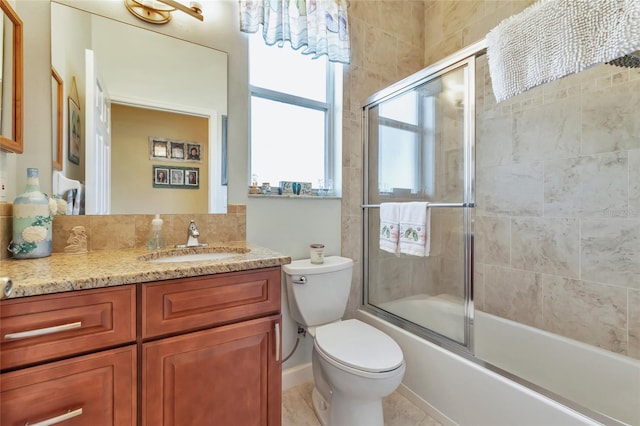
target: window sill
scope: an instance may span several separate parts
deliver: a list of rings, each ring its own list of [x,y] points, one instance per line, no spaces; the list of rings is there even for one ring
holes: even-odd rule
[[[281,199],[305,199],[310,200],[308,199],[321,200],[328,199],[337,200],[341,199],[341,196],[333,195],[326,195],[328,196],[323,195],[319,196],[320,195],[301,195],[285,194],[281,195],[277,194],[248,194],[248,198],[269,198],[276,199],[274,198]]]

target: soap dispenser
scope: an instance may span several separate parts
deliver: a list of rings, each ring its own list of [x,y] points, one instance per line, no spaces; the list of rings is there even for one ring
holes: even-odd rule
[[[156,250],[163,249],[166,245],[165,240],[162,233],[162,229],[163,221],[160,217],[160,214],[156,214],[154,219],[151,222],[151,231],[147,246],[149,250]]]

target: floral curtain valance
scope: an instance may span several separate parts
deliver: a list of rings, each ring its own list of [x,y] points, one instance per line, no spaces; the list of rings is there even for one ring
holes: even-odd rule
[[[329,60],[335,62],[350,63],[350,45],[347,16],[348,0],[240,0],[240,30],[249,33],[257,32],[261,23],[263,27],[263,35],[265,42],[269,45],[289,41],[294,49],[305,47],[304,54],[312,54],[316,57],[327,54]]]

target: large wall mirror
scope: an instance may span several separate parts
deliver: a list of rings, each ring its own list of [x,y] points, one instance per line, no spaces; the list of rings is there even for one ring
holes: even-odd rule
[[[77,8],[86,2],[73,2],[74,6],[51,2],[51,45],[52,65],[61,77],[65,91],[63,106],[63,148],[61,173],[54,172],[53,191],[56,195],[68,194],[67,188],[75,188],[74,181],[83,183],[85,214],[214,213],[225,213],[227,196],[223,172],[226,165],[223,156],[223,122],[227,112],[227,54],[217,50]],[[187,177],[197,176],[196,184],[188,181]],[[168,176],[166,182],[158,176]]]
[[[0,90],[1,90],[0,99],[0,149],[8,152],[23,153],[23,106],[22,102],[23,88],[23,33],[22,22],[14,10],[6,0],[0,0],[0,9],[2,13],[0,36],[2,40],[2,52],[0,70],[2,70]]]

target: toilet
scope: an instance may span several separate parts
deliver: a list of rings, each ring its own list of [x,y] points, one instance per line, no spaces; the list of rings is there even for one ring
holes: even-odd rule
[[[356,319],[342,320],[350,292],[353,263],[352,259],[336,256],[325,257],[323,264],[313,264],[309,259],[297,260],[283,266],[283,274],[286,284],[287,297],[291,315],[314,339],[312,358],[314,385],[312,397],[315,413],[323,426],[383,426],[382,398],[393,392],[401,383],[405,370],[403,354],[398,344],[390,337],[381,331]]]

